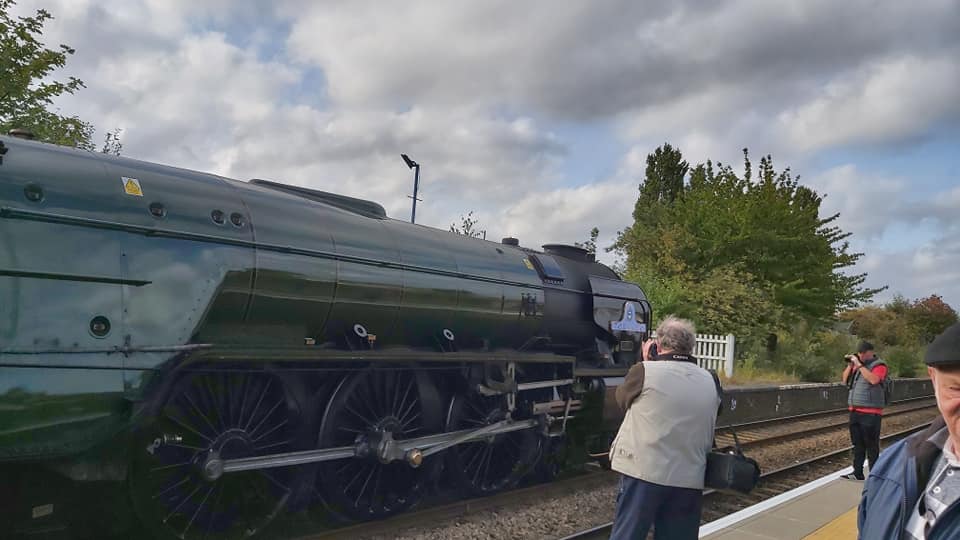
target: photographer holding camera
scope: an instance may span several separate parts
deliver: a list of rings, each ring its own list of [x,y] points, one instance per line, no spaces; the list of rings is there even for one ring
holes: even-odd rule
[[[876,356],[873,345],[865,340],[859,344],[857,353],[845,356],[847,365],[842,374],[842,380],[849,387],[848,406],[850,412],[849,427],[852,444],[854,448],[853,457],[853,473],[845,477],[852,480],[864,480],[863,468],[865,457],[869,459],[870,469],[874,466],[879,455],[879,442],[881,427],[881,420],[885,399],[883,383],[888,371],[886,364]]]

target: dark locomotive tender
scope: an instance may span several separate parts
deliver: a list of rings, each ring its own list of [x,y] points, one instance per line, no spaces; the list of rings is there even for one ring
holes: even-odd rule
[[[468,494],[490,493],[513,485],[551,452],[588,392],[603,390],[603,377],[621,374],[635,361],[650,320],[650,307],[641,291],[579,248],[547,244],[541,252],[520,247],[512,238],[498,244],[391,219],[377,203],[261,180],[245,182],[132,160],[0,136],[0,461],[54,472],[72,480],[125,482],[140,520],[164,538],[253,536],[289,505],[321,504],[331,514],[357,520],[385,517],[417,503],[438,473]],[[56,494],[34,491],[32,497],[12,496],[4,517],[21,527],[57,518]],[[9,477],[4,490],[16,491]]]

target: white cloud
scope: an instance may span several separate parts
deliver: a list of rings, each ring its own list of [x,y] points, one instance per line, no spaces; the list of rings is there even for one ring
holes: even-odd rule
[[[882,294],[876,299],[880,302],[888,301],[895,294],[901,294],[909,298],[922,298],[934,294],[941,295],[946,302],[956,309],[960,309],[960,250],[960,246],[954,237],[945,235],[929,242],[925,242],[913,249],[895,250],[886,250],[878,249],[866,255],[861,265],[869,274],[867,286],[889,285],[890,289]]]
[[[789,164],[827,194],[823,209],[841,212],[843,227],[865,242],[882,240],[897,223],[927,219],[946,229],[960,211],[960,190],[945,194],[938,201],[909,199],[908,179],[864,174],[856,163],[821,172],[811,168],[818,152],[856,145],[891,153],[905,140],[929,136],[937,126],[958,124],[960,73],[960,4],[947,0],[877,5],[870,0],[781,2],[742,0],[719,3],[690,0],[664,5],[612,0],[583,3],[531,2],[433,2],[418,0],[392,6],[370,1],[313,3],[295,0],[272,3],[171,0],[134,0],[107,5],[89,0],[48,0],[45,5],[56,17],[44,34],[50,44],[67,43],[78,49],[62,73],[83,78],[89,87],[57,103],[63,111],[90,120],[103,131],[122,127],[125,155],[241,178],[262,177],[378,200],[395,216],[408,216],[412,175],[398,158],[403,151],[423,163],[420,221],[443,228],[471,209],[492,235],[517,235],[525,245],[585,239],[590,226],[599,226],[603,246],[628,224],[647,153],[666,141],[680,148],[692,164],[710,158],[739,166],[743,146],[757,155],[772,153],[779,168]],[[570,188],[566,159],[571,142],[556,134],[558,124],[573,132],[580,121],[607,126],[627,150],[615,172],[602,182]],[[877,264],[877,276],[950,287],[933,267],[951,262],[928,234],[918,250],[870,250],[861,267]],[[885,266],[873,253],[896,253],[896,263]],[[23,2],[17,8],[22,14],[35,8]]]
[[[603,248],[613,243],[617,233],[632,222],[631,216],[636,198],[637,188],[636,182],[613,179],[604,182],[570,188],[564,188],[536,194],[529,194],[521,198],[500,213],[496,222],[496,228],[502,230],[503,234],[519,238],[521,245],[538,249],[545,243],[565,243],[582,242],[588,239],[590,229],[596,225],[601,233],[598,239],[598,258],[611,263],[614,256],[603,252]]]
[[[960,308],[960,243],[956,239],[960,230],[960,188],[950,188],[923,198],[913,195],[908,182],[903,179],[883,177],[864,173],[851,163],[825,171],[803,182],[826,196],[821,206],[821,215],[825,217],[839,212],[840,216],[835,225],[852,234],[850,238],[852,251],[863,252],[864,256],[850,272],[868,272],[867,287],[890,287],[878,296],[876,301],[885,302],[898,292],[912,299],[940,293],[954,308]]]
[[[906,183],[902,179],[880,177],[864,174],[851,164],[831,168],[803,182],[825,197],[821,205],[821,216],[826,217],[839,212],[840,216],[838,222],[843,230],[853,233],[856,240],[864,242],[874,240],[881,236],[891,223],[905,218],[910,202],[907,197],[908,192]]]
[[[821,92],[808,102],[786,110],[779,115],[777,120],[790,142],[805,150],[855,143],[887,142],[923,134],[929,126],[960,116],[960,67],[954,55],[948,57],[920,58],[911,56],[883,60],[851,73],[843,73],[826,84]]]

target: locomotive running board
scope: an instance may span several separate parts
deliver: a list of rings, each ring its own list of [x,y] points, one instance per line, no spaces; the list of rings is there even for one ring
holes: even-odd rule
[[[218,346],[204,350],[203,354],[197,355],[196,360],[223,361],[240,361],[252,359],[267,361],[374,362],[378,363],[405,362],[430,363],[434,362],[455,363],[504,362],[551,364],[575,364],[575,357],[550,353],[520,353],[512,351],[462,352],[441,352],[404,349],[392,349],[347,351],[307,346],[286,348],[274,347],[270,348],[248,347],[243,348]]]
[[[388,431],[376,439],[370,439],[357,445],[286,453],[235,459],[220,459],[216,452],[211,452],[201,465],[201,474],[210,481],[215,480],[225,473],[293,466],[357,457],[369,457],[385,463],[403,460],[415,467],[419,466],[424,458],[456,445],[482,439],[500,434],[540,427],[542,423],[541,419],[536,418],[517,421],[503,420],[478,429],[461,430],[405,440],[394,440]]]

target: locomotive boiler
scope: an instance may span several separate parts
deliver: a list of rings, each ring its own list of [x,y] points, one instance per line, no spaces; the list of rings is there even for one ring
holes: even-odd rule
[[[6,494],[29,482],[9,471],[43,470],[77,482],[113,482],[125,486],[140,521],[161,538],[249,537],[259,532],[286,507],[320,505],[332,515],[355,520],[382,518],[415,505],[440,476],[466,494],[486,494],[510,487],[545,459],[590,392],[604,390],[603,378],[621,376],[636,359],[650,322],[650,307],[639,287],[624,281],[582,249],[559,244],[529,250],[510,238],[498,244],[389,218],[378,203],[265,180],[238,181],[171,167],[0,136],[0,465]],[[8,496],[4,518],[16,528],[55,519],[62,508],[56,493],[33,489],[30,496]]]

